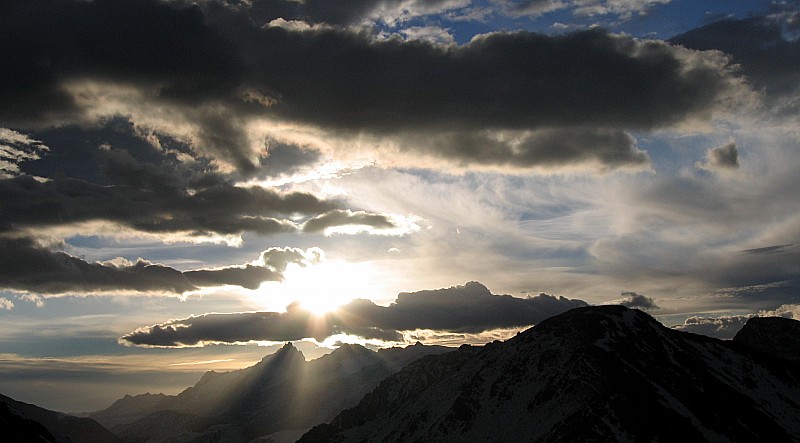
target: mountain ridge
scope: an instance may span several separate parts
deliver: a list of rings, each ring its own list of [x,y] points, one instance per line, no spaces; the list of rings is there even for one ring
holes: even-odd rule
[[[0,394],[0,423],[6,437],[11,437],[17,441],[31,441],[89,443],[119,443],[117,436],[93,419],[73,416],[59,412],[48,410],[35,405],[22,402]]]
[[[289,342],[275,353],[268,355],[251,367],[229,372],[206,372],[195,385],[174,396],[157,397],[151,394],[139,401],[134,397],[120,399],[107,409],[90,414],[95,417],[126,441],[165,441],[171,439],[198,437],[220,439],[251,439],[285,430],[307,429],[316,424],[332,419],[339,411],[356,403],[384,378],[422,355],[447,352],[454,348],[419,345],[375,351],[369,350],[360,345],[343,345],[331,353],[314,360],[306,362],[301,352]],[[135,409],[137,402],[145,407]],[[132,405],[127,410],[119,405]]]
[[[299,442],[352,441],[544,441],[625,439],[642,440],[753,440],[792,441],[800,438],[800,371],[733,344],[666,328],[645,313],[620,306],[595,306],[575,309],[546,320],[504,342],[495,342],[479,348],[462,346],[457,352],[420,359],[383,381],[355,407],[342,411],[331,423],[315,426]]]

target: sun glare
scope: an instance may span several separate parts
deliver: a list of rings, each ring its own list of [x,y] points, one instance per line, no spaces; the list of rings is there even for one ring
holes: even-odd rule
[[[343,261],[322,261],[324,262],[303,267],[295,264],[289,265],[284,274],[285,279],[281,282],[272,283],[262,286],[263,296],[262,302],[268,310],[284,310],[288,304],[297,301],[304,308],[318,315],[324,314],[356,298],[374,298],[379,285],[374,281],[376,273],[372,264],[368,262],[354,263]]]

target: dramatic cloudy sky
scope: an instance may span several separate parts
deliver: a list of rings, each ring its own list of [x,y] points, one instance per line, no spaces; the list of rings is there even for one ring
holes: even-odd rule
[[[798,1],[568,0],[4,0],[0,10],[0,393],[57,410],[99,410],[126,393],[175,392],[195,382],[202,371],[246,367],[290,339],[312,359],[344,341],[383,347],[420,341],[455,345],[504,338],[551,315],[580,305],[618,303],[648,311],[668,326],[729,339],[750,315],[800,316],[800,8]]]

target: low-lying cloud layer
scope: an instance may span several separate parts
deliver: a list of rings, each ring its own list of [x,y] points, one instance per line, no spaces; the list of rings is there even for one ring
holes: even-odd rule
[[[284,271],[289,263],[305,265],[318,260],[321,252],[317,250],[304,251],[294,248],[273,248],[263,251],[259,259],[246,265],[185,271],[139,259],[134,263],[120,258],[105,262],[89,263],[82,259],[60,251],[53,251],[38,245],[28,238],[12,239],[0,238],[0,288],[18,291],[30,291],[45,294],[66,294],[105,293],[117,291],[172,293],[178,294],[204,287],[231,285],[252,289],[258,288],[262,282],[282,280]]]
[[[787,304],[781,306],[774,310],[762,310],[756,314],[742,315],[735,315],[712,317],[705,317],[695,316],[687,318],[684,323],[672,326],[672,328],[679,330],[713,337],[721,339],[732,339],[742,328],[749,319],[755,316],[764,317],[782,317],[796,320],[800,320],[800,305],[794,304]]]
[[[120,342],[127,345],[170,347],[197,346],[214,343],[244,343],[254,341],[283,341],[310,338],[322,340],[329,336],[342,333],[386,341],[403,341],[401,332],[422,329],[451,332],[476,333],[496,329],[531,325],[569,309],[587,305],[582,301],[541,294],[535,297],[519,298],[506,295],[494,295],[484,286],[476,282],[470,282],[465,285],[442,289],[399,294],[395,302],[385,307],[364,299],[355,300],[323,316],[315,316],[298,305],[290,305],[285,313],[271,312],[256,312],[225,314],[206,314],[141,328],[120,338]]]

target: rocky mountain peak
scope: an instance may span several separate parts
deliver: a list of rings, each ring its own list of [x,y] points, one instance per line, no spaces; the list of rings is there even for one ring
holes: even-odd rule
[[[286,342],[277,352],[264,356],[259,364],[267,365],[274,365],[280,362],[290,360],[294,361],[300,359],[301,361],[305,361],[305,355],[290,342]]]
[[[545,337],[558,341],[560,346],[570,343],[577,345],[591,345],[603,348],[618,344],[626,347],[631,337],[637,336],[640,341],[646,337],[655,340],[664,333],[665,327],[644,312],[617,305],[605,305],[576,308],[548,319],[510,339],[508,343],[535,341],[546,342]]]
[[[754,317],[749,319],[743,328],[734,336],[733,341],[755,350],[772,356],[794,361],[800,361],[800,321],[779,317]]]

